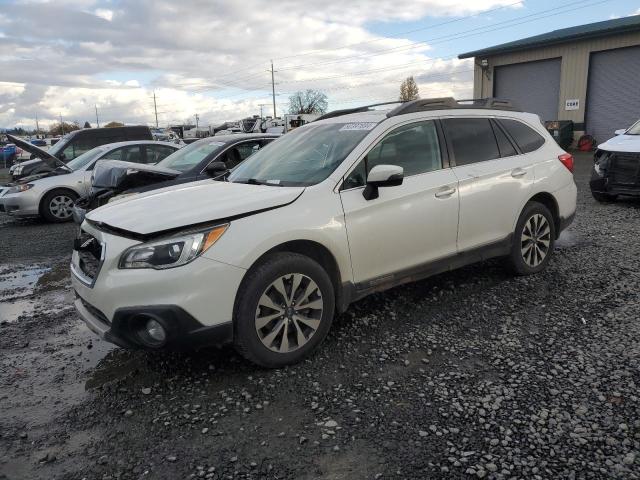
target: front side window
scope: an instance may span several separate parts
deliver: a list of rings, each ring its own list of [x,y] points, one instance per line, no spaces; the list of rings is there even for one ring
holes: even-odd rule
[[[451,118],[442,120],[443,127],[446,135],[452,147],[456,166],[461,166],[500,158],[500,154],[494,133],[488,118]]]
[[[119,160],[129,162],[138,163],[142,163],[142,158],[139,145],[131,146],[118,148],[109,152],[102,157],[101,156],[101,160]]]
[[[176,149],[163,145],[146,145],[146,159],[147,163],[154,164],[159,162],[170,155],[176,151]]]
[[[260,142],[256,141],[252,141],[235,145],[227,150],[219,161],[224,162],[228,169],[234,168],[254,153],[260,149]]]
[[[322,182],[336,169],[360,142],[377,124],[373,122],[362,122],[358,123],[337,123],[311,124],[298,128],[275,141],[268,148],[260,150],[243,162],[229,175],[228,180],[232,182],[288,186],[309,186]]]
[[[369,172],[375,165],[393,165],[402,166],[405,177],[442,169],[440,150],[436,127],[434,121],[425,121],[402,126],[389,133],[373,148],[353,171],[345,179],[342,189],[364,186]]]
[[[499,119],[500,123],[519,146],[523,153],[528,153],[538,149],[545,143],[544,138],[538,133],[530,127],[519,121],[507,119]]]

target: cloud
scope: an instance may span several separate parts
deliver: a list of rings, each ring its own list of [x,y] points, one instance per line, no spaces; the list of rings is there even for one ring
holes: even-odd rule
[[[198,113],[204,122],[214,123],[259,112],[259,103],[268,103],[270,87],[269,59],[275,60],[278,101],[284,107],[289,94],[299,89],[314,88],[326,90],[332,107],[351,102],[396,99],[399,82],[412,73],[423,91],[440,95],[449,92],[471,95],[471,63],[450,58],[431,58],[429,42],[416,43],[404,38],[388,38],[372,33],[367,26],[374,22],[399,22],[427,17],[447,17],[470,14],[501,6],[517,7],[512,0],[344,0],[303,1],[283,0],[266,4],[261,0],[228,1],[218,0],[140,0],[124,3],[104,0],[10,1],[0,15],[0,69],[3,73],[0,88],[0,126],[30,125],[37,111],[43,123],[56,121],[59,113],[81,122],[95,117],[94,104],[105,119],[147,123],[155,121],[151,98],[155,89],[162,123],[178,121]],[[449,33],[441,29],[423,35],[432,38]]]

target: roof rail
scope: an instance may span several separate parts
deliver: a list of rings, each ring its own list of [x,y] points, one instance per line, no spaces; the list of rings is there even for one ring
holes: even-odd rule
[[[477,99],[461,100],[457,101],[452,97],[441,97],[443,98],[421,99],[405,102],[387,113],[387,117],[391,117],[404,114],[433,110],[454,109],[485,109],[508,110],[516,110],[513,106],[510,101],[498,99],[493,97]]]
[[[359,113],[368,111],[372,107],[381,106],[402,103],[401,101],[391,101],[387,102],[379,103],[357,107],[354,108],[337,110],[329,112],[317,118],[315,121],[317,121],[340,116],[353,113]]]

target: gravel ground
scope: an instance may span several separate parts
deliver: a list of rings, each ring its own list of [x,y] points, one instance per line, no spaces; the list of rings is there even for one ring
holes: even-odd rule
[[[276,371],[258,369],[228,349],[166,355],[123,351],[92,337],[69,307],[71,294],[66,272],[73,227],[17,222],[0,216],[0,316],[6,317],[0,328],[0,478],[93,479],[181,478],[358,479],[397,478],[640,478],[640,325],[638,321],[640,286],[639,202],[629,201],[600,206],[588,193],[589,157],[578,159],[579,210],[575,223],[562,237],[547,271],[528,278],[512,278],[494,260],[371,296],[351,306],[337,321],[318,354],[300,365]]]

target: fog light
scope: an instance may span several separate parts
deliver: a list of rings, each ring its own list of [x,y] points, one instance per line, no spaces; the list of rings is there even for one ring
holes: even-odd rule
[[[160,323],[154,319],[149,319],[146,323],[146,331],[149,337],[156,342],[160,344],[165,342],[166,338],[166,333],[164,329]]]

